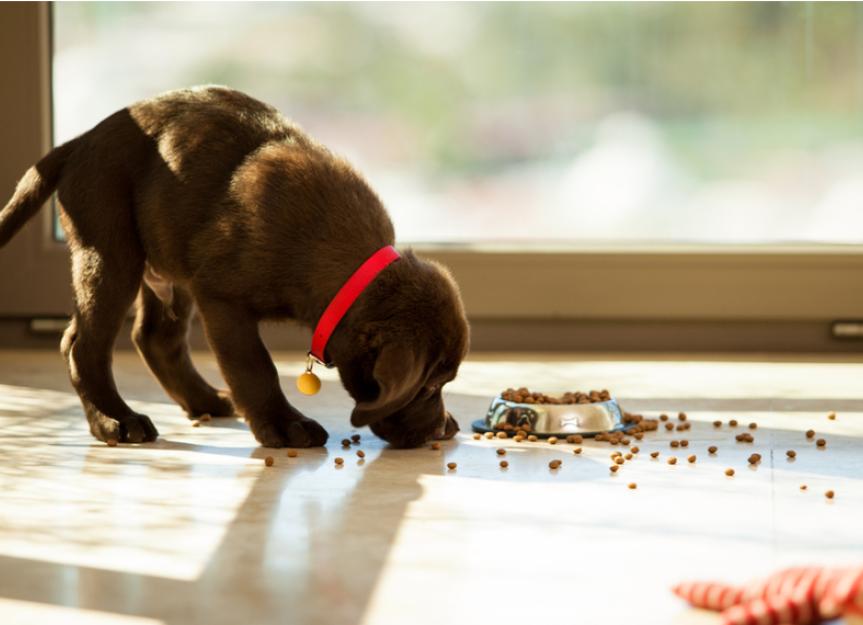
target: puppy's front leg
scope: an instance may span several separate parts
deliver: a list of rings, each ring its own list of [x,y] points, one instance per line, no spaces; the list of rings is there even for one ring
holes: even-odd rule
[[[219,300],[203,300],[199,297],[197,301],[209,342],[217,357],[221,371],[230,389],[236,407],[245,417],[257,440],[265,447],[308,447],[325,445],[328,437],[327,431],[315,421],[306,417],[288,403],[279,386],[277,371],[267,350],[260,338],[257,319],[242,307]]]

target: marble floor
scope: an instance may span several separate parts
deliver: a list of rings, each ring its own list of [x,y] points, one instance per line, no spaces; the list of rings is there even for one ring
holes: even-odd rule
[[[91,439],[57,353],[0,351],[0,624],[237,624],[429,625],[557,623],[610,624],[690,624],[719,622],[714,615],[689,609],[668,591],[678,580],[707,578],[739,583],[792,564],[863,564],[863,359],[599,356],[595,355],[476,356],[467,362],[448,392],[448,404],[464,432],[438,450],[389,450],[367,431],[360,432],[364,461],[340,447],[340,440],[354,433],[346,419],[352,404],[331,371],[324,373],[324,392],[313,398],[297,397],[293,378],[303,369],[298,354],[276,355],[284,389],[300,409],[321,421],[332,434],[327,449],[302,450],[296,458],[258,447],[242,421],[231,417],[194,428],[156,384],[134,353],[116,354],[117,385],[134,408],[151,416],[162,434],[157,443],[110,448]],[[589,442],[577,457],[570,446],[474,440],[468,430],[470,421],[483,415],[491,395],[512,384],[547,390],[610,388],[629,411],[687,413],[694,426],[689,432],[649,434],[639,445],[642,452],[615,475],[609,474],[609,445]],[[737,443],[729,426],[713,429],[712,420],[758,422],[754,444]],[[207,378],[220,379],[211,356],[195,357]],[[811,427],[828,442],[821,451],[802,434]],[[670,450],[669,439],[685,437],[691,441],[688,450]],[[509,469],[499,469],[496,448],[506,447]],[[764,458],[758,467],[748,467],[746,457],[757,450]],[[556,472],[547,467],[552,457],[565,461]],[[664,460],[672,452],[682,461],[673,467]],[[720,447],[715,458],[706,453],[708,444]],[[695,465],[682,460],[690,452],[698,456]],[[797,459],[787,460],[785,450],[796,449]]]

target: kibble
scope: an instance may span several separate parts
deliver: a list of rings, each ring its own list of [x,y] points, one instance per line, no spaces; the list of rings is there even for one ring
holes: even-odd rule
[[[749,456],[748,461],[750,465],[754,465],[759,463],[761,460],[761,455],[756,453],[754,453]]]
[[[201,426],[201,422],[198,420],[196,420],[192,422],[192,427],[199,427]]]
[[[828,420],[836,420],[836,413],[834,412],[827,415]]]
[[[730,477],[734,476],[735,472],[733,468],[727,468],[725,471],[725,475]]]
[[[640,448],[636,446],[634,446],[630,448],[630,452],[634,454],[638,454],[640,452]]]
[[[786,452],[786,456],[790,459],[794,459],[796,456],[796,451],[794,450],[787,450]]]
[[[432,450],[440,450],[441,446],[440,442],[439,442],[436,441],[431,443],[430,448]]]
[[[681,411],[678,415],[678,419],[681,421],[685,421],[687,420],[687,416],[686,413],[682,412]]]
[[[666,422],[665,424],[665,428],[667,431],[671,431],[674,430],[674,424],[670,422]]]
[[[738,425],[738,421],[734,419],[731,419],[729,422],[729,426],[734,427],[735,427]]]
[[[573,444],[582,444],[583,442],[583,437],[580,435],[573,435],[567,438],[567,442],[569,442]]]
[[[484,438],[489,440],[494,438],[494,436],[495,436],[493,432],[487,432],[484,434]]]
[[[815,433],[816,434],[814,430],[810,429],[811,430],[807,430],[805,434],[807,439],[811,439],[815,437]]]
[[[501,460],[499,464],[500,467],[504,469],[508,468],[508,461],[504,460]]]
[[[558,438],[553,436],[548,438],[548,443],[553,445],[557,444],[558,440]]]
[[[504,439],[508,438],[508,436],[506,432],[502,431],[500,432],[498,432],[496,436],[499,439]]]
[[[634,483],[629,483],[628,486],[629,489],[633,490],[637,488],[637,484],[633,482]]]
[[[269,456],[265,457],[265,466],[270,467],[274,465],[274,459],[272,456]]]
[[[577,447],[573,449],[573,453],[577,455],[582,453],[582,449],[581,447]]]
[[[358,450],[356,453],[357,456],[362,459],[363,458],[365,457],[365,452],[362,450]]]
[[[677,458],[673,456],[667,459],[667,463],[670,465],[676,465],[677,461]]]
[[[687,460],[688,460],[689,463],[695,463],[697,459],[697,456],[693,454],[693,455],[688,456]]]
[[[453,462],[449,462],[448,464],[447,462],[447,468],[451,471],[456,469],[457,467],[457,463]]]
[[[360,442],[361,438],[361,435],[359,434],[354,434],[351,436],[351,440],[355,443],[356,443]]]
[[[680,444],[681,443],[677,440],[671,440],[669,444],[670,444],[670,447],[674,448],[678,448]]]
[[[824,448],[826,445],[827,444],[825,439],[821,438],[822,439],[818,439],[816,442],[817,447],[822,448]]]
[[[298,456],[298,452],[297,451],[293,449],[289,449],[287,452],[287,457],[294,458]]]
[[[659,454],[658,450],[650,453],[650,457],[656,459],[654,458],[658,458]]]
[[[346,448],[351,446],[351,441],[348,439],[344,439],[341,441],[341,445]]]
[[[562,462],[561,460],[556,459],[549,461],[549,468],[552,469],[557,469],[561,466]]]
[[[685,439],[682,439],[680,442],[680,446],[685,448],[689,446],[689,441]]]
[[[722,421],[718,420],[717,420],[713,422],[713,426],[716,428],[721,428],[722,424]]]
[[[713,455],[717,452],[718,448],[715,446],[712,446],[708,447],[708,452],[712,455]]]
[[[661,414],[659,418],[662,422],[668,421],[669,418],[667,414]]]
[[[618,465],[623,465],[625,461],[623,457],[621,456],[617,456],[612,460]]]
[[[616,473],[619,470],[620,466],[616,464],[614,464],[610,466],[609,469],[612,473]]]
[[[689,429],[689,423],[679,423],[675,428],[676,431],[685,431]]]
[[[498,448],[496,451],[497,455],[502,456],[506,455],[506,450],[502,448]]]
[[[340,457],[336,457],[334,460],[335,464],[340,466],[343,465],[344,461],[344,459]]]
[[[801,484],[799,488],[800,488],[801,491],[806,491],[808,488],[809,487],[805,484]]]
[[[530,442],[537,442],[538,438],[536,435],[530,435],[526,438]]]
[[[835,494],[833,490],[827,490],[825,493],[825,497],[832,500],[835,496]]]
[[[757,429],[758,425],[757,423],[753,422],[751,423],[749,423],[748,427],[753,430]]]
[[[739,442],[751,443],[754,442],[754,438],[751,434],[747,433],[743,433],[736,435],[735,439]]]
[[[481,434],[477,433],[474,433],[473,435],[473,439],[475,440],[479,440],[482,438]]]

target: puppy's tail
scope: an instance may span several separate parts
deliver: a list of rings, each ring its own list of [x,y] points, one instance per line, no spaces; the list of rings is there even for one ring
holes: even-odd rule
[[[4,246],[23,226],[28,220],[32,218],[49,198],[58,185],[65,164],[75,147],[77,139],[57,147],[40,160],[37,164],[28,169],[19,182],[12,197],[0,213],[0,247]]]

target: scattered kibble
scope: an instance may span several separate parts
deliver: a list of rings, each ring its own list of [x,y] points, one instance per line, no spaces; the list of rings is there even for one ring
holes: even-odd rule
[[[555,445],[558,441],[558,438],[553,436],[547,439],[549,444]]]
[[[630,452],[634,454],[638,454],[640,452],[640,448],[636,446],[632,446],[630,449]]]
[[[526,438],[530,442],[537,442],[538,438],[536,435],[530,435]]]
[[[828,420],[836,420],[836,413],[834,412],[832,412],[827,416]]]
[[[685,439],[682,439],[680,442],[680,446],[685,448],[689,446],[689,441]]]
[[[477,433],[474,433],[473,435],[473,439],[475,440],[479,440],[482,438],[481,434]]]
[[[680,421],[685,421],[687,420],[687,416],[686,413],[682,412],[681,411],[678,415],[679,422]]]
[[[294,449],[289,449],[287,452],[287,457],[294,458],[298,456],[298,452]]]
[[[557,469],[561,466],[562,462],[561,460],[556,459],[549,461],[549,468],[552,469]]]
[[[668,421],[669,418],[667,414],[661,414],[659,418],[662,422]]]
[[[457,467],[457,463],[453,462],[449,462],[448,464],[447,462],[447,468],[451,471],[456,469]]]
[[[346,448],[351,446],[351,440],[347,439],[343,439],[341,442],[341,445]]]
[[[678,431],[685,431],[689,429],[689,423],[681,423],[676,426],[675,430]]]
[[[825,493],[825,497],[832,500],[835,496],[835,494],[833,490],[827,490]]]
[[[817,447],[822,448],[824,448],[826,445],[827,444],[825,439],[821,438],[816,441],[816,443]]]
[[[811,439],[815,437],[815,433],[816,434],[814,430],[810,429],[811,430],[807,430],[805,434],[807,439]]]
[[[506,450],[502,448],[498,448],[496,451],[497,455],[502,456],[506,455]]]
[[[677,458],[673,456],[667,459],[667,463],[670,465],[676,465],[677,461]]]
[[[796,456],[796,451],[794,450],[787,450],[786,452],[786,456],[790,459],[794,459]]]
[[[566,438],[568,443],[575,444],[582,444],[583,442],[583,437],[580,435],[571,435]]]
[[[616,464],[614,464],[610,466],[609,469],[612,473],[617,473],[620,468],[620,466]]]
[[[440,450],[441,446],[440,442],[435,441],[431,443],[430,448],[432,450]]]
[[[496,436],[499,439],[504,439],[508,438],[508,436],[506,432],[502,431],[500,432],[498,432]]]
[[[733,468],[727,468],[725,471],[725,475],[730,477],[734,476],[735,472]]]
[[[748,461],[750,465],[754,465],[759,463],[761,460],[761,455],[757,453],[754,453],[749,456]]]
[[[674,424],[670,422],[666,422],[665,424],[665,428],[667,431],[671,431],[674,430]]]
[[[361,438],[361,435],[359,434],[354,434],[351,436],[351,440],[355,443],[356,443],[360,442]]]
[[[357,456],[362,459],[363,458],[365,457],[365,452],[362,450],[358,450],[356,453]]]
[[[729,422],[729,426],[734,427],[735,427],[738,425],[738,421],[734,419],[731,419]]]
[[[687,460],[688,460],[689,463],[695,463],[697,459],[697,456],[693,454],[693,455],[688,456]]]
[[[508,461],[504,460],[501,460],[499,464],[500,467],[504,469],[508,468]]]
[[[670,447],[674,448],[678,448],[680,444],[681,443],[677,440],[671,440],[670,443]]]
[[[713,422],[713,426],[716,428],[721,428],[722,424],[722,421],[718,420],[717,420]]]
[[[484,438],[487,439],[493,439],[495,435],[494,434],[493,432],[487,432],[484,434]]]
[[[274,465],[274,459],[272,456],[269,456],[265,457],[265,466],[270,467]]]
[[[808,488],[809,487],[805,484],[801,484],[799,488],[800,488],[801,491],[806,491]]]
[[[628,489],[629,489],[633,490],[637,488],[637,484],[633,482],[628,484]]]
[[[715,446],[709,446],[708,449],[709,454],[713,455],[717,452],[718,448]]]
[[[623,457],[621,456],[617,456],[613,458],[613,460],[617,465],[621,465],[624,464],[625,461]]]
[[[344,459],[340,457],[336,457],[334,460],[335,464],[341,466],[339,465],[343,465],[344,461]]]
[[[736,435],[735,439],[739,442],[751,443],[754,442],[754,438],[751,434],[747,433],[743,433]]]
[[[753,422],[749,423],[748,427],[753,430],[757,429],[758,425],[756,424],[758,423]]]
[[[633,455],[632,453],[628,453],[624,455],[625,460],[629,461],[633,459]]]
[[[201,425],[201,421],[197,420],[194,420],[192,423],[192,427],[200,427]]]
[[[573,449],[573,453],[577,455],[582,453],[582,449],[581,447],[577,447]]]
[[[656,451],[650,453],[650,457],[656,459],[654,458],[658,458],[660,452]]]

